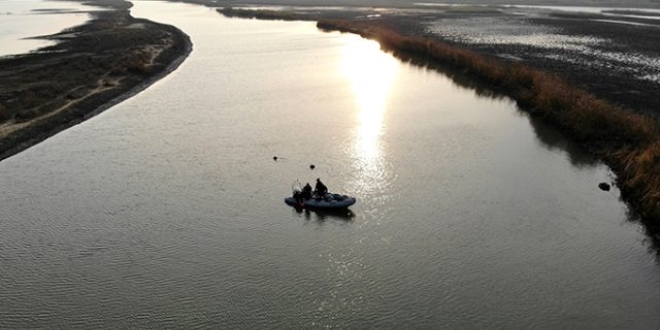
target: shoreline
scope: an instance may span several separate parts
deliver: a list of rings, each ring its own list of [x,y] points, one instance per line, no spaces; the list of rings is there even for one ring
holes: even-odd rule
[[[45,37],[59,41],[56,45],[45,47],[34,53],[23,54],[0,59],[0,71],[8,71],[11,75],[43,65],[49,70],[53,67],[69,65],[74,61],[78,63],[83,59],[99,61],[93,66],[110,66],[112,71],[90,80],[83,67],[77,74],[83,76],[81,85],[64,91],[67,95],[57,95],[61,100],[53,105],[47,104],[55,102],[47,98],[34,107],[40,111],[44,108],[48,109],[24,121],[20,112],[13,113],[13,118],[0,123],[0,161],[12,156],[33,146],[56,134],[96,116],[119,103],[136,95],[178,68],[192,52],[193,46],[189,36],[174,26],[153,22],[143,19],[134,18],[130,13],[131,3],[126,2],[109,4],[102,0],[92,3],[101,6],[110,6],[109,14],[105,12],[96,13],[91,20],[82,25]],[[94,46],[103,50],[98,53],[89,50],[85,42],[89,43],[89,37],[98,38],[114,33],[115,29],[130,30],[130,36],[110,41],[117,44],[117,48],[104,55],[103,45]],[[141,45],[138,41],[147,40],[156,32],[169,37],[159,48],[145,41]],[[20,100],[24,87],[19,85],[12,90],[4,89],[3,101],[12,98]],[[25,85],[34,84],[39,78],[37,72],[25,78]],[[7,116],[5,106],[0,102],[0,117]],[[68,72],[60,72],[60,79],[68,79]],[[19,103],[19,111],[26,109],[25,101]],[[143,62],[135,62],[136,53]]]

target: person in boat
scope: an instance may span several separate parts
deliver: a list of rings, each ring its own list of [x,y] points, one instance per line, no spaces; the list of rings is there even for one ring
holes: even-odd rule
[[[303,188],[300,195],[302,199],[310,199],[312,196],[312,188],[310,184],[308,183],[306,183],[306,184]]]
[[[328,190],[326,186],[321,182],[320,178],[317,178],[315,188],[314,193],[316,196],[323,197],[327,194]]]
[[[295,190],[293,196],[295,199],[297,203],[302,205],[304,200],[310,199],[312,196],[312,188],[310,184],[306,182],[306,185],[301,189],[303,190]]]

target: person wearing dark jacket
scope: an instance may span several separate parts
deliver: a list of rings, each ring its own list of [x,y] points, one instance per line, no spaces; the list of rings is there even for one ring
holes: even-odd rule
[[[327,187],[323,184],[319,178],[317,178],[314,192],[316,195],[322,197],[326,195],[328,191]]]
[[[309,183],[305,183],[307,184],[303,187],[301,194],[301,197],[304,199],[310,199],[312,196],[312,188]]]

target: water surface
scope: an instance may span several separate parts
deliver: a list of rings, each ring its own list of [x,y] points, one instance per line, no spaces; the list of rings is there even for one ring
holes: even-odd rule
[[[652,329],[660,327],[660,273],[638,224],[629,222],[617,191],[600,192],[597,183],[612,180],[609,169],[583,154],[545,126],[520,113],[511,100],[479,96],[471,88],[458,86],[445,76],[406,64],[379,50],[378,45],[355,36],[320,32],[310,22],[268,22],[225,18],[202,6],[138,1],[134,15],[176,25],[192,36],[194,51],[178,70],[132,99],[0,163],[0,268],[0,328],[111,328],[176,329],[184,328],[297,329],[323,328],[598,329]],[[332,191],[349,193],[359,198],[349,214],[299,213],[282,203],[295,179],[312,182],[320,176]]]

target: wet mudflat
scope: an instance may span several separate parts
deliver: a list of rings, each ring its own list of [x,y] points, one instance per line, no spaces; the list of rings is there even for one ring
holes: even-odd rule
[[[407,23],[396,23],[412,33],[424,33],[432,37],[505,60],[524,63],[566,77],[574,86],[587,90],[600,98],[644,114],[657,117],[660,104],[656,96],[660,91],[660,9],[633,9],[586,7],[518,6],[483,6],[448,8],[440,6],[427,9],[424,13],[410,14]],[[394,17],[388,18],[396,22],[398,18]]]

